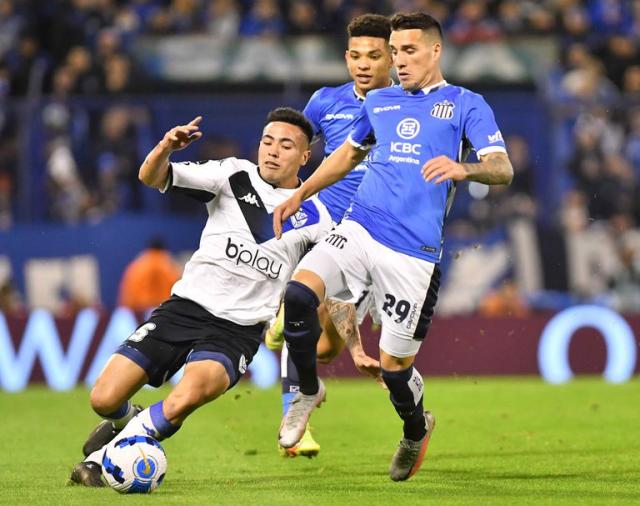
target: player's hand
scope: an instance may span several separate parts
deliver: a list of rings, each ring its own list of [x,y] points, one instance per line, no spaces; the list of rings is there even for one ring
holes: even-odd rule
[[[381,376],[381,367],[379,361],[367,355],[363,352],[352,355],[352,357],[354,364],[360,373],[373,377],[378,382],[383,389],[387,389],[387,388]]]
[[[438,184],[447,180],[460,181],[467,179],[468,174],[463,165],[454,161],[447,156],[441,155],[426,162],[421,171],[423,176],[426,181]]]
[[[273,216],[273,228],[276,238],[280,239],[282,235],[282,226],[285,221],[299,210],[302,204],[302,200],[299,192],[295,192],[292,196],[274,209]]]
[[[198,116],[186,125],[177,126],[168,131],[162,139],[161,144],[164,148],[172,152],[183,149],[196,140],[202,137],[202,133],[199,129],[199,125],[202,119],[202,116]]]

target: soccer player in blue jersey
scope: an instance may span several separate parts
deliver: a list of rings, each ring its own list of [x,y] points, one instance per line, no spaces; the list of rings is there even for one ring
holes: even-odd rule
[[[325,156],[329,155],[345,141],[351,130],[367,93],[372,90],[390,86],[393,82],[390,75],[392,66],[391,54],[388,42],[391,30],[389,18],[376,14],[364,14],[353,19],[348,26],[348,46],[345,52],[345,59],[350,76],[353,80],[337,87],[323,87],[314,93],[303,111],[313,127],[315,140],[323,136],[325,144]],[[328,363],[339,354],[346,344],[356,366],[360,371],[379,377],[379,362],[364,353],[358,329],[358,321],[362,322],[373,299],[369,296],[360,301],[357,311],[354,304],[327,300],[319,309],[319,316],[323,331],[317,343],[317,357],[319,362]],[[336,225],[341,221],[368,167],[366,158],[343,178],[320,192],[317,197],[325,205]],[[299,380],[297,372],[285,346],[281,356],[282,395],[283,413],[287,412],[291,401],[299,389]],[[283,456],[315,456],[321,450],[308,428],[299,442],[291,448],[279,450]],[[264,337],[269,349],[278,350],[283,349],[282,310],[277,320]]]
[[[321,331],[317,315],[318,303],[328,297],[346,301],[357,300],[364,289],[372,284],[375,300],[381,305],[382,331],[379,346],[383,379],[390,392],[390,400],[403,422],[403,436],[393,456],[389,471],[392,481],[406,480],[417,472],[422,462],[435,421],[432,415],[423,408],[423,379],[412,364],[430,325],[438,293],[445,217],[452,201],[456,183],[466,180],[489,184],[509,184],[514,174],[491,109],[481,96],[464,88],[448,84],[443,78],[440,67],[443,38],[439,22],[428,14],[418,12],[410,14],[396,14],[391,20],[390,46],[401,85],[369,92],[347,140],[327,158],[295,194],[274,210],[274,230],[277,236],[282,228],[281,223],[297,210],[304,199],[341,178],[361,162],[370,148],[376,145],[369,168],[342,223],[303,259],[285,291],[285,337],[300,377],[300,388],[280,426],[279,445],[292,447],[300,439],[311,412],[325,397],[325,388],[316,373],[316,341]],[[478,155],[479,163],[463,163],[462,154],[466,145],[472,146]]]

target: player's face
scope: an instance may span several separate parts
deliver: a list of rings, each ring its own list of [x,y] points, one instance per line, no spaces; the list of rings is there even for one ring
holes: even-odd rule
[[[348,48],[345,53],[345,57],[349,73],[356,85],[358,92],[365,94],[370,90],[389,86],[390,82],[390,73],[392,65],[390,50],[387,42],[384,38],[363,36],[363,37],[350,37]]]
[[[442,79],[439,65],[442,47],[438,39],[418,29],[406,29],[408,30],[392,31],[390,39],[390,43],[393,61],[397,71],[400,84],[404,90],[416,90],[435,83]]]
[[[298,169],[308,161],[310,154],[308,139],[302,130],[298,127],[289,123],[281,122],[271,122],[265,126],[258,150],[258,164],[262,178],[274,186],[286,188],[294,188],[298,186]]]

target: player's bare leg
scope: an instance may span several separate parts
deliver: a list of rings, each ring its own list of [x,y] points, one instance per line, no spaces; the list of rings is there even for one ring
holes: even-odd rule
[[[117,353],[111,356],[97,380],[90,393],[90,403],[94,411],[105,419],[91,432],[82,449],[84,456],[88,455],[113,439],[128,422],[132,418],[141,411],[140,407],[131,405],[129,399],[149,380],[143,368],[125,356]]]
[[[424,387],[422,378],[418,372],[413,366],[415,356],[403,357],[396,357],[380,350],[382,370],[382,376],[390,392],[390,399],[399,416],[403,421],[403,438],[400,442],[393,456],[389,471],[391,479],[395,481],[404,481],[411,477],[420,469],[430,438],[435,426],[435,419],[429,411],[424,411],[423,404],[423,395]]]
[[[187,363],[183,377],[163,403],[163,413],[166,419],[173,425],[181,425],[188,415],[201,406],[216,399],[224,393],[230,386],[230,380],[225,368],[221,363],[210,360],[204,360]]]
[[[116,436],[128,422],[143,409],[138,406],[132,406],[129,400],[148,380],[146,373],[140,366],[125,356],[118,354],[114,354],[109,359],[90,393],[90,403],[95,412],[105,419],[97,425],[89,435],[82,449],[83,453],[87,458],[99,450]],[[78,484],[91,487],[103,487],[101,467],[95,456],[92,460],[86,460],[74,466],[70,479],[70,484]]]
[[[230,379],[223,365],[213,360],[203,360],[188,363],[182,378],[166,399],[157,403],[142,411],[128,422],[119,435],[124,438],[139,435],[148,435],[158,440],[166,439],[177,432],[186,418],[199,407],[215,399],[224,393],[230,385]],[[100,477],[101,473],[100,464],[104,446],[88,456],[86,460],[75,466],[71,478],[71,482],[90,487],[100,487],[104,485]]]

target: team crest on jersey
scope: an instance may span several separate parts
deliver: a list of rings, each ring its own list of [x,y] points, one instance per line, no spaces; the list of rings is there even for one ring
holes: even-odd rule
[[[420,128],[420,124],[417,119],[411,118],[406,118],[398,123],[396,130],[397,135],[402,138],[407,140],[415,138],[419,134]]]
[[[300,210],[292,216],[291,217],[291,221],[294,229],[300,228],[306,224],[308,220],[308,216],[304,211]]]
[[[433,107],[431,111],[431,116],[440,119],[447,120],[453,118],[454,112],[455,104],[445,99],[444,101],[436,103]]]

